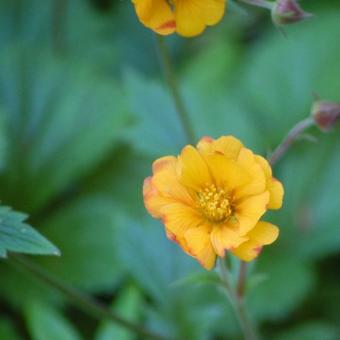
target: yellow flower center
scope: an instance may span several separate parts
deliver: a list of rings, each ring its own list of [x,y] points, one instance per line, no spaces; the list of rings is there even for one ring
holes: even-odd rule
[[[196,206],[206,218],[213,222],[222,222],[226,220],[231,215],[232,211],[231,207],[228,193],[224,189],[216,187],[214,184],[210,184],[201,189],[197,194]]]

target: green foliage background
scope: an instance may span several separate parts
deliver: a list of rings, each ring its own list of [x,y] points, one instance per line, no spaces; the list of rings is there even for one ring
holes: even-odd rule
[[[204,271],[199,265],[166,239],[161,224],[151,219],[144,209],[141,195],[142,181],[150,173],[152,160],[166,154],[176,154],[187,141],[161,76],[154,36],[137,21],[130,1],[91,0],[4,0],[0,4],[0,194],[2,203],[29,214],[29,222],[60,249],[62,256],[35,259],[48,270],[67,282],[91,294],[131,321],[142,323],[152,330],[181,339],[241,339],[240,330],[222,292],[213,284],[198,284],[193,278]],[[315,0],[301,3],[317,16],[313,19],[286,29],[286,39],[272,25],[266,11],[232,5],[222,23],[195,39],[168,38],[197,140],[202,135],[219,136],[233,134],[258,153],[266,154],[272,150],[296,122],[308,115],[314,91],[325,99],[340,101],[340,6],[338,1]],[[300,141],[278,165],[274,173],[283,181],[286,191],[284,208],[269,217],[282,228],[279,241],[265,250],[255,265],[253,278],[250,283],[248,305],[265,338],[284,340],[297,339],[340,339],[340,267],[340,127],[326,135],[313,129],[317,142]],[[71,306],[65,298],[3,260],[0,264],[0,338],[4,340],[89,339],[136,339],[135,335],[107,321],[97,322]]]

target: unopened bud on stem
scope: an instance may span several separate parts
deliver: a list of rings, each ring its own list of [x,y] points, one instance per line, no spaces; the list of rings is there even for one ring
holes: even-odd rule
[[[318,100],[313,104],[311,114],[314,120],[316,125],[323,131],[329,131],[333,127],[334,127],[337,122],[340,121],[340,103],[333,102],[329,101]]]
[[[313,15],[304,11],[301,7],[296,0],[277,0],[274,4],[271,11],[272,13],[272,20],[276,25],[281,26],[298,22],[304,20],[313,16]]]

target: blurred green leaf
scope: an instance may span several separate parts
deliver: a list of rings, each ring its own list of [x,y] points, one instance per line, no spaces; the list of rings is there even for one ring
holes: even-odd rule
[[[154,156],[177,153],[186,141],[183,130],[174,107],[173,101],[159,81],[148,81],[135,71],[129,70],[125,74],[124,81],[125,91],[130,110],[134,115],[136,120],[133,129],[128,133],[127,138],[133,145],[138,150],[146,154],[150,154]]]
[[[304,262],[298,261],[288,254],[286,256],[264,257],[259,260],[257,271],[265,273],[268,275],[267,279],[260,284],[249,294],[249,307],[254,317],[260,320],[267,319],[274,320],[287,317],[297,306],[302,303],[315,286],[315,274],[312,266]]]
[[[212,44],[208,48],[203,50],[193,58],[189,60],[188,64],[181,75],[181,84],[184,84],[183,89],[183,96],[185,99],[196,134],[197,140],[203,136],[209,135],[216,138],[225,135],[233,135],[242,140],[245,144],[258,152],[263,152],[263,146],[262,139],[254,122],[254,112],[240,101],[238,94],[239,88],[235,86],[239,79],[239,67],[241,67],[240,48],[236,42],[227,40]]]
[[[3,318],[0,321],[0,339],[5,340],[19,340],[21,339],[19,335],[17,333],[15,327],[11,322],[9,319]]]
[[[44,225],[44,233],[54,242],[58,244],[63,255],[58,261],[46,259],[41,260],[43,264],[61,278],[75,285],[87,290],[96,291],[104,291],[110,289],[120,281],[122,274],[122,267],[117,257],[117,248],[119,244],[117,240],[118,224],[116,217],[119,211],[119,206],[112,200],[109,197],[98,195],[83,198],[56,212]]]
[[[340,204],[339,187],[340,189],[340,178],[338,174],[340,173],[340,159],[337,147],[331,150],[331,157],[318,179],[318,184],[310,195],[310,205],[308,213],[309,225],[300,231],[303,244],[299,249],[300,253],[305,257],[309,259],[324,257],[331,254],[339,252],[340,248],[340,241],[338,223],[340,216],[339,208]],[[334,145],[339,144],[340,138],[336,139]]]
[[[126,320],[130,321],[136,324],[140,322],[140,318],[142,309],[143,301],[143,297],[141,292],[136,286],[132,285],[127,285],[114,302],[112,309],[115,312]],[[104,321],[100,325],[96,332],[95,340],[110,340],[114,339],[125,340],[131,340],[135,339],[135,334],[118,325],[111,322]]]
[[[7,157],[7,137],[5,131],[5,127],[4,116],[0,111],[0,173],[2,172],[5,167],[5,161]]]
[[[314,322],[310,322],[303,324],[297,326],[291,329],[283,331],[280,335],[273,337],[274,340],[299,340],[303,339],[314,340],[335,340],[339,339],[340,334],[339,329],[331,325],[316,321]]]
[[[27,215],[11,210],[9,207],[1,206],[0,209],[0,257],[7,257],[7,253],[10,252],[45,255],[60,255],[59,250],[49,241],[30,226],[23,222],[27,217]]]
[[[68,186],[90,172],[114,146],[127,122],[126,110],[121,91],[113,81],[95,73],[89,66],[65,59],[58,59],[47,53],[38,53],[28,49],[12,48],[0,57],[0,99],[3,104],[8,136],[17,136],[8,140],[7,167],[0,179],[2,198],[13,205],[29,212],[35,211],[45,205],[53,198],[69,189]]]
[[[32,340],[61,340],[59,339],[68,340],[78,340],[82,339],[70,322],[56,309],[52,306],[40,301],[35,300],[25,306],[25,315],[27,324]]]
[[[339,54],[340,46],[334,43],[334,36],[340,35],[340,28],[338,24],[340,16],[336,11],[319,13],[318,20],[307,21],[299,25],[294,25],[287,31],[288,39],[284,39],[277,31],[271,30],[270,35],[259,43],[253,50],[249,52],[245,61],[247,65],[243,69],[239,79],[243,92],[243,100],[255,115],[254,124],[266,139],[267,147],[272,146],[279,142],[291,127],[309,113],[313,99],[311,93],[318,93],[323,99],[340,100]]]
[[[192,268],[198,267],[195,261],[182,252],[177,245],[167,239],[163,227],[159,223],[151,221],[146,224],[146,218],[142,218],[137,221],[125,216],[120,216],[119,231],[117,240],[117,244],[119,244],[118,253],[119,258],[122,265],[137,282],[154,298],[163,302],[170,288],[170,284],[180,278],[187,275]]]
[[[151,175],[151,166],[154,159],[135,150],[130,145],[122,144],[108,158],[100,167],[82,182],[83,191],[85,195],[96,194],[100,193],[111,198],[120,206],[122,211],[127,215],[136,217],[145,216],[146,212],[142,196],[142,185],[145,178]]]
[[[138,221],[122,215],[119,225],[119,236],[117,241],[120,261],[126,271],[134,280],[153,300],[155,305],[145,309],[147,322],[150,328],[162,334],[166,334],[181,339],[207,339],[210,333],[234,334],[239,332],[238,327],[224,294],[220,292],[217,285],[203,285],[195,283],[179,285],[175,283],[195,275],[199,276],[198,270],[202,271],[203,278],[206,273],[195,260],[186,255],[177,245],[167,239],[163,227],[158,223],[148,218],[139,218]]]
[[[235,42],[230,40],[228,41],[212,41],[206,48],[199,50],[197,54],[193,55],[192,58],[188,59],[184,69],[181,74],[181,76],[186,86],[192,88],[196,89],[202,94],[210,88],[216,89],[216,92],[209,94],[215,97],[217,93],[219,95],[226,95],[227,88],[231,88],[233,79],[236,75],[238,69],[237,66],[240,61],[240,46]]]
[[[217,273],[215,272],[210,272],[206,271],[208,272],[201,272],[190,274],[185,277],[178,280],[172,283],[172,286],[177,287],[179,287],[183,285],[187,285],[204,284],[202,285],[209,284],[221,284],[221,282]]]

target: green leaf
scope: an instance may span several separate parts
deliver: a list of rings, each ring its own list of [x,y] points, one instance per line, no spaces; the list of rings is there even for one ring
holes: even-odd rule
[[[154,306],[145,309],[148,326],[161,334],[167,334],[171,337],[182,339],[206,339],[209,334],[238,334],[238,326],[228,305],[225,295],[220,293],[217,285],[204,285],[195,283],[178,285],[175,283],[195,274],[199,276],[198,271],[202,271],[202,277],[206,273],[195,260],[186,254],[175,244],[167,239],[164,231],[164,227],[150,218],[139,218],[138,221],[126,216],[121,216],[117,241],[120,262],[126,271],[154,302]]]
[[[140,318],[142,310],[143,300],[142,292],[134,285],[127,285],[120,293],[117,298],[114,302],[112,306],[112,310],[118,315],[131,322],[137,324],[140,322]],[[100,325],[96,332],[95,340],[109,340],[113,339],[126,340],[131,340],[135,339],[135,334],[125,328],[111,322],[105,321],[100,324]]]
[[[30,226],[23,222],[27,217],[27,215],[11,210],[9,207],[1,206],[0,209],[0,257],[6,257],[8,252],[24,253],[28,254],[47,255],[60,255],[59,250],[49,241]]]
[[[116,216],[119,212],[119,208],[116,202],[108,196],[98,194],[89,197],[85,197],[59,210],[44,223],[44,233],[54,242],[59,246],[63,256],[57,260],[50,258],[45,258],[40,261],[47,269],[52,271],[59,277],[72,284],[91,291],[98,291],[102,292],[111,289],[121,280],[122,274],[122,267],[117,257],[117,242],[118,224]]]
[[[314,321],[310,321],[310,322],[295,326],[295,327],[284,331],[280,333],[280,335],[274,337],[271,339],[278,340],[299,340],[303,339],[314,340],[335,340],[339,339],[339,333],[340,335],[339,329],[331,325],[322,322]]]
[[[190,274],[185,277],[178,280],[172,283],[172,286],[177,287],[179,287],[183,285],[187,285],[204,284],[202,285],[211,284],[221,284],[218,274],[214,272],[210,272],[206,271],[208,272],[201,272]]]
[[[257,286],[255,290],[251,291],[249,297],[249,307],[254,317],[260,320],[266,319],[275,320],[286,317],[309,295],[315,285],[315,274],[312,266],[307,263],[299,261],[290,256],[270,256],[264,257],[261,255],[260,260],[256,269],[257,273],[266,273],[267,279]]]
[[[156,81],[148,81],[136,72],[129,70],[125,74],[125,90],[127,97],[127,101],[130,106],[130,110],[134,115],[136,121],[132,130],[128,133],[127,140],[131,142],[136,149],[146,154],[157,156],[178,153],[180,149],[186,142],[185,136],[172,100],[168,93],[160,83]]]
[[[40,301],[35,300],[25,306],[25,315],[28,328],[32,339],[35,340],[61,340],[59,339],[68,340],[78,340],[82,339],[70,322],[56,309],[52,306]]]
[[[142,218],[137,221],[126,216],[119,216],[119,231],[117,239],[118,249],[118,254],[121,264],[144,289],[154,298],[160,301],[163,301],[170,288],[170,284],[189,273],[191,268],[198,268],[198,264],[184,253],[180,249],[177,245],[167,239],[164,231],[164,227],[158,223],[150,219],[148,224],[146,218]]]
[[[300,232],[301,245],[298,252],[307,259],[318,259],[338,252],[340,247],[340,233],[338,223],[340,216],[339,205],[340,207],[340,197],[339,195],[340,181],[339,175],[340,171],[340,160],[337,148],[331,149],[329,160],[325,165],[323,170],[318,177],[318,185],[315,187],[310,196],[310,203],[308,209],[305,213],[309,222]],[[339,145],[340,138],[333,140],[333,145]]]
[[[196,90],[203,94],[208,89],[214,88],[217,92],[212,93],[209,93],[209,97],[216,97],[216,93],[220,96],[224,95],[226,89],[232,85],[231,83],[237,72],[237,65],[240,61],[240,48],[234,41],[224,39],[223,41],[219,41],[213,40],[210,44],[193,56],[193,58],[188,59],[184,69],[181,74],[181,77],[186,86]]]
[[[271,147],[279,142],[294,124],[309,114],[313,98],[311,93],[315,92],[325,99],[340,100],[340,78],[338,73],[339,63],[338,57],[340,50],[339,44],[334,44],[334,37],[340,34],[339,22],[340,18],[339,11],[318,13],[319,20],[311,20],[299,25],[293,25],[288,31],[289,39],[284,39],[273,29],[269,36],[256,45],[256,49],[249,52],[246,58],[247,63],[239,80],[241,87],[238,91],[243,91],[243,100],[256,118],[253,122],[262,135],[267,147]]]
[[[123,209],[125,214],[136,217],[145,216],[146,212],[141,195],[143,181],[146,177],[150,176],[152,163],[154,159],[139,152],[123,143],[108,159],[109,160],[83,181],[82,185],[84,194],[88,196],[93,194],[95,195],[99,192],[104,194],[111,198]]]
[[[258,152],[263,152],[263,146],[262,139],[254,123],[254,113],[240,101],[239,88],[235,88],[235,84],[239,80],[240,48],[235,42],[227,40],[216,42],[204,50],[190,61],[181,76],[181,80],[180,84],[184,84],[183,89],[183,93],[191,120],[196,133],[197,140],[203,136],[207,135],[217,138],[223,135],[233,135],[241,140],[244,144]]]
[[[0,321],[0,339],[5,340],[19,340],[21,339],[19,335],[17,333],[15,327],[12,323],[11,321],[6,318],[2,318]]]
[[[0,109],[0,174],[4,169],[7,156],[7,141],[6,128],[4,120],[4,116]]]
[[[3,104],[8,141],[7,166],[0,179],[1,196],[6,202],[31,213],[40,209],[57,196],[70,191],[70,186],[91,172],[115,146],[122,133],[122,128],[126,126],[128,119],[121,91],[114,81],[96,72],[95,68],[71,59],[56,57],[47,52],[37,52],[33,49],[15,47],[4,52],[0,59],[0,99]]]

